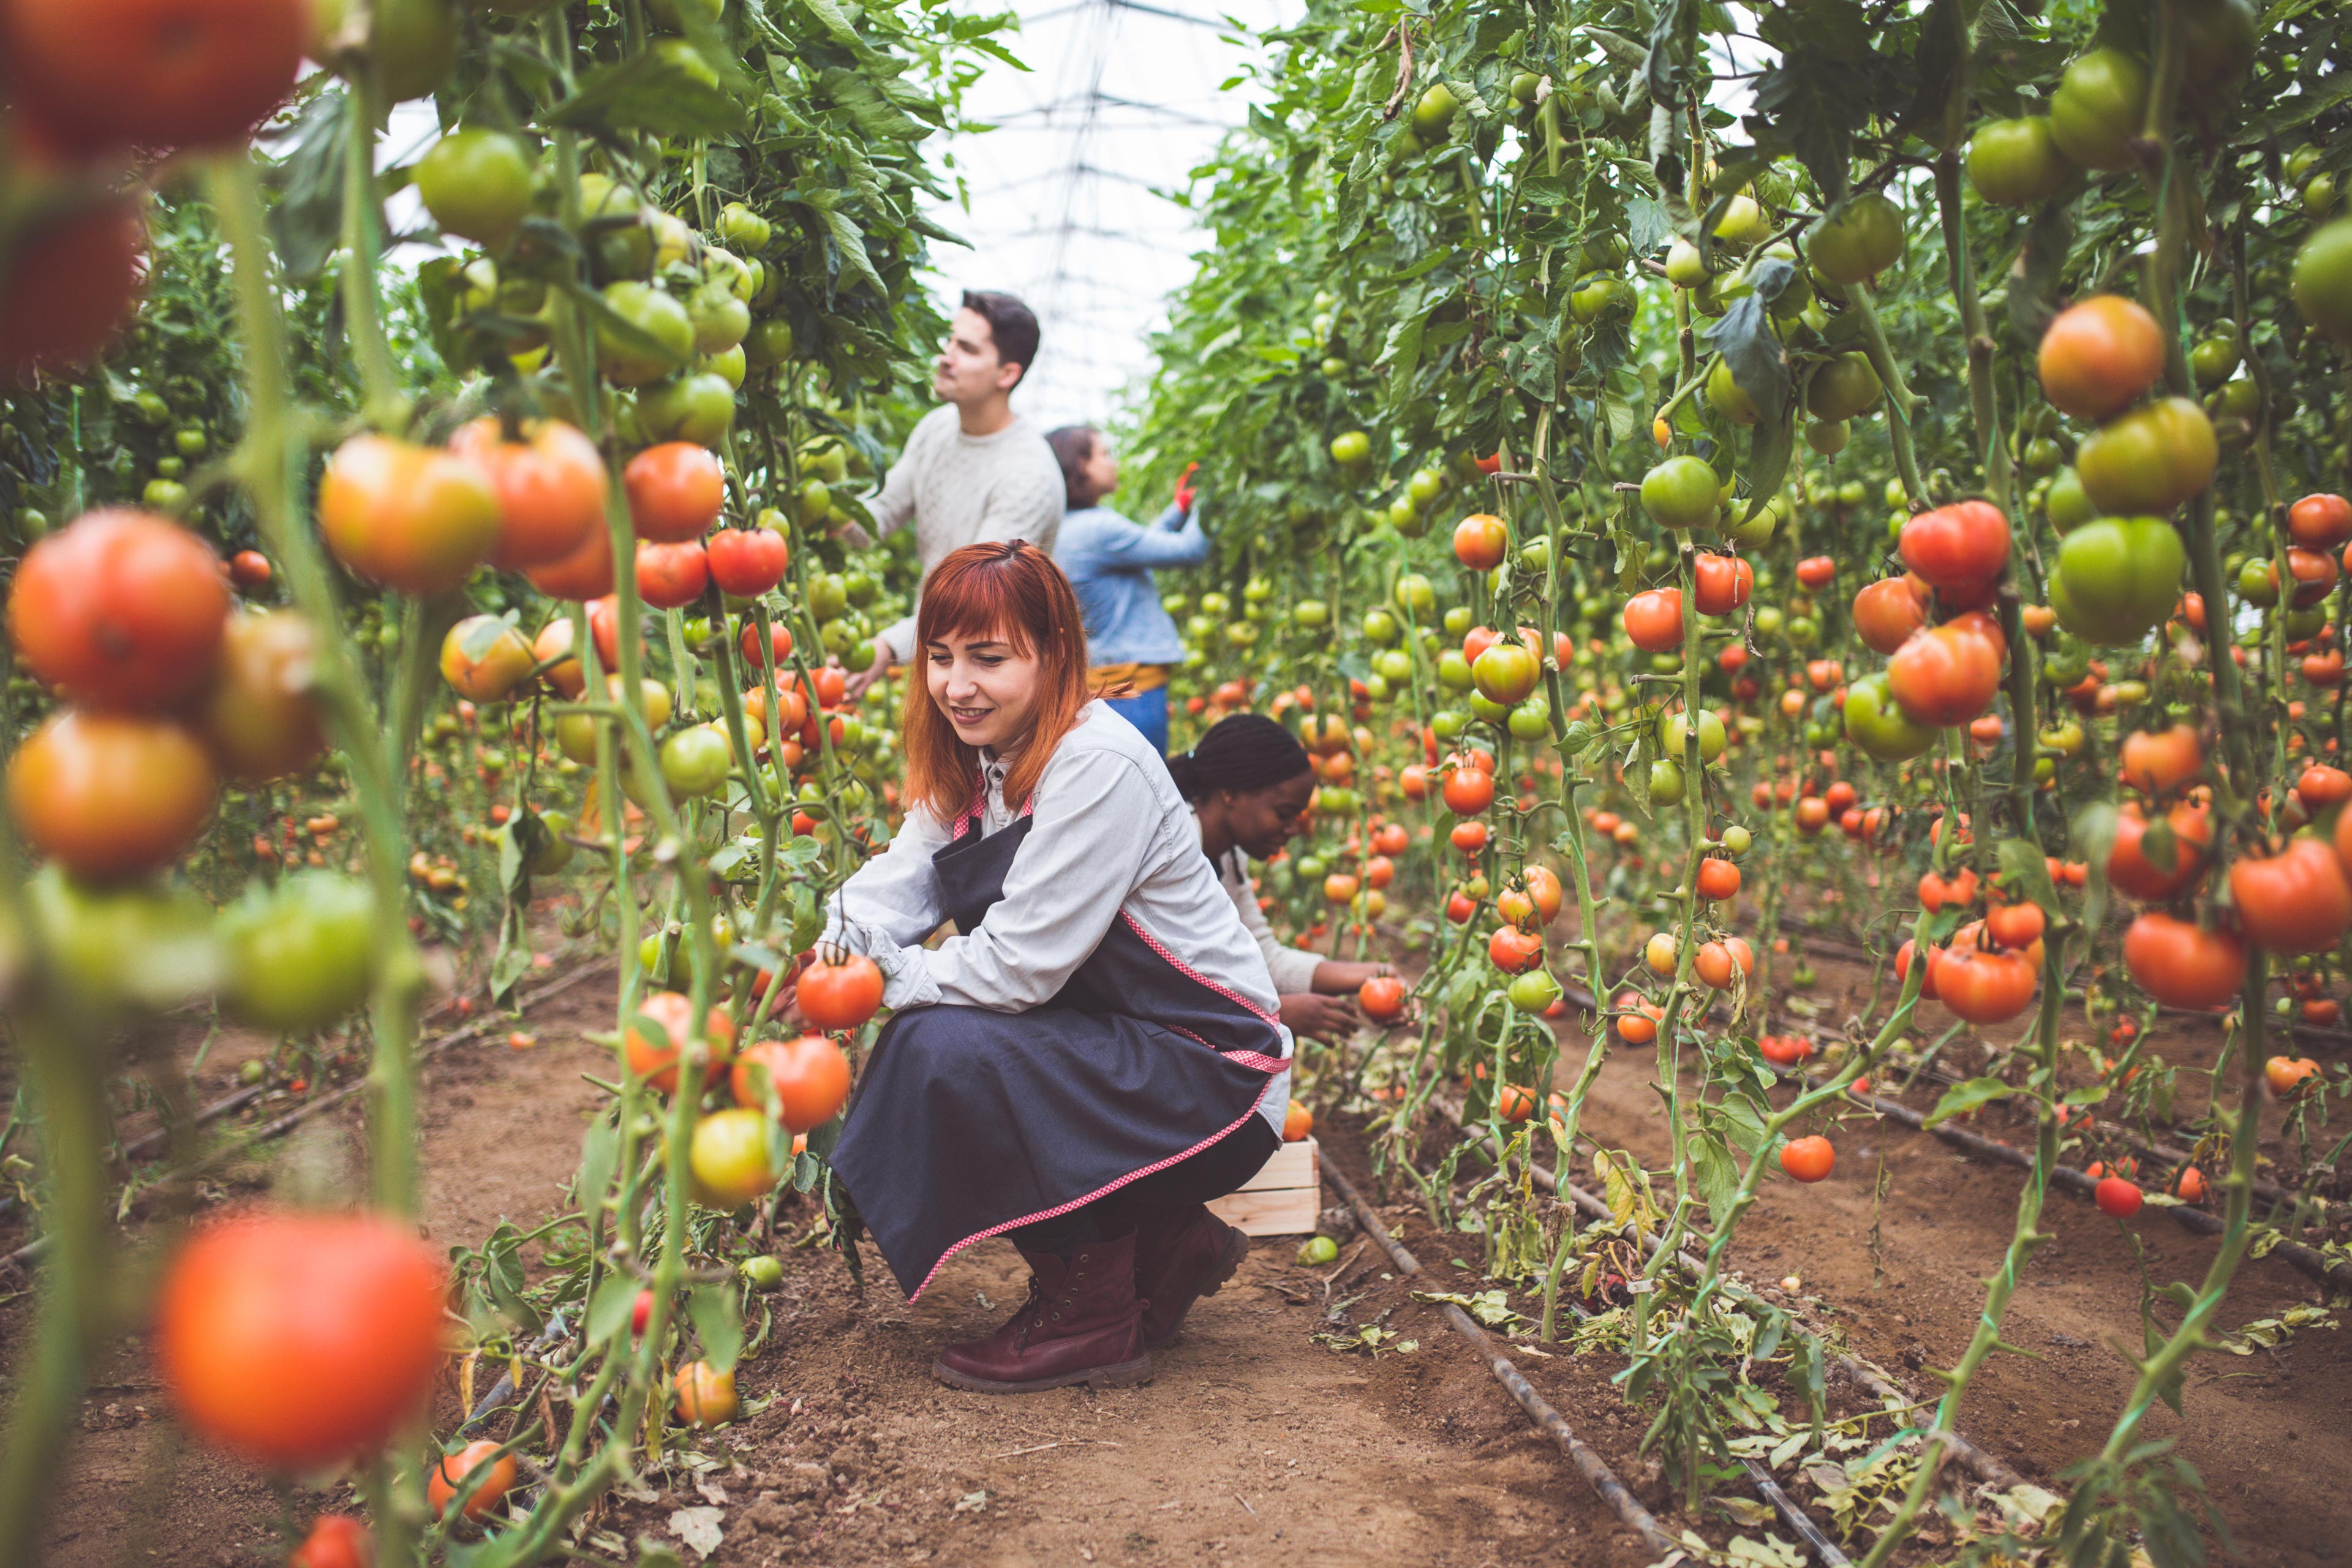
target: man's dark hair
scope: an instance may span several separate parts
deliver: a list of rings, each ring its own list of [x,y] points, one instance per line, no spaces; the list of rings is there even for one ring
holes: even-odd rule
[[[972,310],[987,321],[1001,363],[1019,364],[1024,379],[1038,351],[1041,333],[1036,317],[1020,299],[1008,293],[986,290],[965,290],[961,300],[962,308]]]
[[[1085,465],[1092,458],[1098,433],[1090,426],[1079,425],[1058,427],[1045,437],[1061,469],[1066,487],[1066,506],[1073,510],[1092,507],[1097,500],[1084,474]]]

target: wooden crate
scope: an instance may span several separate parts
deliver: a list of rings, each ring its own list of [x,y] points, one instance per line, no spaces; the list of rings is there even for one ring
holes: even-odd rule
[[[1286,1143],[1242,1189],[1206,1205],[1218,1218],[1252,1237],[1312,1234],[1316,1229],[1322,1203],[1319,1181],[1319,1147],[1313,1138]]]

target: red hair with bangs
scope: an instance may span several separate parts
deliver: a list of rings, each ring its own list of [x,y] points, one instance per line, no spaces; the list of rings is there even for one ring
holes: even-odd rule
[[[1039,661],[1033,723],[1004,781],[1004,799],[1017,807],[1030,797],[1048,762],[1090,698],[1085,624],[1073,588],[1047,554],[1024,540],[968,545],[947,555],[920,587],[915,659],[927,662],[931,643],[955,637],[1000,638]],[[942,822],[950,822],[970,807],[978,786],[979,750],[962,742],[931,697],[922,668],[908,682],[901,718],[908,799],[928,805]]]

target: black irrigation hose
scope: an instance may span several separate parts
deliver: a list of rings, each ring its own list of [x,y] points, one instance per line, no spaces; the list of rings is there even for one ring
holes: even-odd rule
[[[1476,1349],[1490,1369],[1532,1421],[1551,1437],[1601,1498],[1650,1548],[1663,1555],[1681,1553],[1685,1550],[1625,1488],[1603,1460],[1576,1436],[1557,1410],[1538,1394],[1505,1354],[1496,1349],[1488,1334],[1457,1305],[1444,1303],[1446,1321]],[[1358,1191],[1330,1162],[1323,1163],[1322,1177],[1349,1206],[1368,1234],[1384,1248],[1400,1272],[1411,1278],[1422,1272],[1417,1259],[1391,1236]]]
[[[2027,1484],[2012,1468],[1955,1432],[1947,1432],[1940,1438],[1954,1458],[1984,1482],[2003,1492]],[[1602,1199],[1559,1178],[1555,1173],[1529,1161],[1527,1167],[1532,1181],[1557,1195],[1563,1195],[1586,1217],[1613,1224],[1616,1217]],[[1919,1403],[1864,1361],[1841,1352],[1833,1356],[1837,1365],[1874,1397],[1906,1406]],[[1772,1307],[1727,1275],[1721,1277],[1721,1288],[1729,1297]],[[1703,1271],[1702,1262],[1691,1254],[1677,1251],[1675,1263],[1688,1276],[1696,1277]],[[1803,1313],[1784,1308],[1790,1314],[1827,1344],[1830,1333]],[[1654,1256],[1663,1243],[1660,1237],[1645,1237],[1639,1239],[1646,1254]],[[1455,1110],[1441,1100],[1432,1100],[1458,1127],[1464,1126]],[[1490,1135],[1486,1146],[1495,1148]]]

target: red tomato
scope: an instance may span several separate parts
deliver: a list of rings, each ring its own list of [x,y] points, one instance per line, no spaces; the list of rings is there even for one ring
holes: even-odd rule
[[[18,834],[32,848],[85,878],[102,879],[140,874],[158,868],[194,843],[211,816],[217,788],[213,766],[205,748],[190,732],[174,722],[68,709],[52,715],[8,760],[5,780],[8,810]]]
[[[1679,647],[1683,640],[1681,592],[1678,587],[1647,590],[1631,596],[1621,614],[1624,629],[1636,647],[1652,653],[1668,652]]]
[[[2101,421],[2128,406],[2153,385],[2164,368],[2164,336],[2153,315],[2135,302],[2111,294],[2087,299],[2060,313],[2046,330],[2038,352],[2038,370],[2046,398],[2060,410],[2081,418]]]
[[[2197,924],[2156,910],[2141,914],[2126,933],[2122,953],[2133,981],[2160,1004],[2200,1010],[2222,1005],[2236,998],[2244,980],[2248,958],[2243,944],[2231,932],[2200,929]]]
[[[2142,1189],[2133,1182],[2122,1176],[2109,1174],[2098,1180],[2095,1187],[2095,1201],[2102,1212],[2117,1220],[2129,1219],[2141,1209],[2144,1199]]]
[[[614,592],[614,566],[609,530],[603,527],[592,529],[578,551],[549,565],[527,569],[525,575],[542,593],[558,599],[584,603]]]
[[[249,593],[268,585],[272,579],[273,570],[269,562],[260,552],[249,549],[237,552],[230,560],[230,578],[236,588]],[[343,1516],[324,1516],[328,1518],[338,1518]]]
[[[1939,726],[1963,723],[1987,710],[1999,689],[2000,654],[1992,643],[1977,633],[1947,624],[1922,633],[1907,641],[1889,661],[1887,685],[1901,707],[1916,722]]]
[[[1754,578],[1751,563],[1737,556],[1706,553],[1697,556],[1694,564],[1694,584],[1697,613],[1714,617],[1727,615],[1748,602],[1752,592]]]
[[[1700,860],[1696,879],[1696,890],[1702,898],[1718,901],[1736,898],[1741,884],[1741,875],[1738,865],[1727,859],[1712,858]]]
[[[2240,858],[2230,867],[2230,885],[2243,934],[2256,944],[2281,953],[2312,953],[2332,949],[2352,921],[2352,891],[2343,866],[2329,847],[2314,838],[2295,837],[2276,857]]]
[[[146,226],[140,203],[127,197],[98,203],[38,228],[28,223],[14,240],[14,257],[0,276],[0,380],[38,368],[60,369],[85,363],[99,354],[132,313],[145,279]],[[47,8],[63,12],[72,6],[52,1]]]
[[[1541,936],[1509,927],[1496,929],[1489,938],[1488,956],[1496,968],[1514,974],[1528,972],[1541,962],[1543,952]]]
[[[2334,493],[2316,493],[2301,498],[2290,508],[2288,521],[2289,532],[2297,544],[2315,550],[2329,550],[2352,539],[2352,501]]]
[[[1475,571],[1488,571],[1500,564],[1508,547],[1508,531],[1502,520],[1490,514],[1476,513],[1467,516],[1457,525],[1453,537],[1454,551],[1461,563]]]
[[[1827,1138],[1817,1134],[1789,1141],[1780,1149],[1779,1158],[1783,1171],[1797,1182],[1809,1184],[1824,1180],[1832,1173],[1835,1162],[1834,1148]]]
[[[789,1041],[760,1041],[743,1050],[731,1069],[731,1087],[737,1104],[757,1110],[765,1109],[764,1084],[774,1088],[782,1123],[791,1133],[803,1133],[831,1121],[846,1100],[851,1081],[846,1058],[830,1038],[814,1034]]]
[[[1969,500],[1916,515],[1905,523],[1900,535],[1900,551],[1906,565],[1932,588],[1966,595],[1977,592],[1999,577],[2007,562],[2011,548],[2011,529],[2000,510],[1986,502]]]
[[[487,416],[460,427],[450,438],[450,449],[475,465],[488,478],[502,511],[498,539],[489,557],[494,564],[511,571],[554,564],[578,552],[591,531],[604,531],[608,479],[604,461],[595,445],[576,427],[559,420],[541,420],[526,428],[524,442],[506,442],[499,420]]]
[[[2194,778],[2204,767],[2204,758],[2197,730],[2184,722],[2159,731],[2137,731],[2127,736],[2121,746],[2121,780],[2152,797],[2159,797]]]
[[[658,1029],[658,1038],[648,1037],[633,1018],[625,1023],[624,1040],[625,1058],[631,1073],[645,1075],[648,1086],[664,1094],[674,1092],[677,1085],[677,1059],[692,1032],[692,1005],[689,998],[676,992],[656,992],[644,997],[635,1011]],[[724,1006],[713,1005],[705,1016],[704,1033],[715,1063],[723,1063],[732,1056],[736,1029]],[[706,1074],[706,1081],[716,1075],[715,1068]]]
[[[624,484],[638,535],[644,541],[674,543],[696,540],[719,519],[725,501],[724,470],[716,454],[692,442],[670,441],[646,449],[632,458],[624,470]]]
[[[0,12],[0,26],[19,87],[37,93],[43,120],[85,148],[148,144],[168,147],[200,146],[239,141],[290,92],[304,54],[310,7],[303,0],[15,0]]]
[[[880,1007],[886,983],[880,970],[871,958],[854,954],[838,966],[820,961],[812,964],[799,980],[798,1003],[801,1011],[812,1025],[822,1030],[853,1030],[866,1022]]]
[[[769,638],[770,652],[775,668],[781,671],[789,671],[788,662],[793,645],[792,634],[780,621],[771,621]],[[739,648],[749,670],[757,672],[762,668],[757,621],[746,617],[739,639]],[[795,691],[793,696],[799,700],[799,694]]]
[[[1469,816],[1484,813],[1492,804],[1496,790],[1491,772],[1470,766],[1457,766],[1447,772],[1441,793],[1447,808],[1457,816]]]
[[[1359,1004],[1367,1017],[1378,1024],[1391,1024],[1402,1016],[1406,1007],[1407,992],[1402,980],[1393,976],[1373,976],[1361,984],[1358,995]]]
[[[674,543],[640,542],[637,547],[636,570],[640,593],[646,605],[658,609],[680,608],[700,598],[710,580],[707,552],[698,540]]]
[[[710,575],[724,593],[740,598],[753,597],[770,592],[781,583],[789,566],[789,547],[783,536],[771,528],[718,530],[706,542]]]
[[[276,1469],[307,1469],[363,1455],[421,1415],[444,1355],[446,1271],[435,1250],[419,1240],[411,1226],[372,1215],[256,1212],[207,1225],[192,1236],[168,1270],[158,1300],[153,1345],[160,1370],[184,1422],[205,1439]]]
[[[172,707],[205,685],[219,658],[231,601],[219,560],[204,540],[165,519],[133,510],[103,510],[86,514],[28,550],[11,586],[7,608],[9,633],[19,656],[32,672],[82,706],[114,711],[153,711]]]
[[[1924,585],[1908,574],[1901,577],[1884,579],[1867,585],[1856,594],[1851,610],[1857,636],[1876,653],[1892,654],[1926,625],[1927,607]]]
[[[1982,949],[1971,942],[1957,942],[1933,965],[1938,994],[1945,1006],[1958,1016],[1978,1024],[2000,1022],[2018,1016],[2031,1002],[2038,984],[2038,970],[2023,952]]]
[[[331,457],[319,488],[317,508],[320,529],[332,553],[353,572],[384,587],[424,597],[457,588],[498,543],[500,519],[498,497],[483,470],[452,452],[367,433],[347,440]]]
[[[329,1513],[317,1517],[302,1542],[287,1559],[287,1568],[373,1568],[375,1557],[373,1540],[363,1522],[350,1515]]]
[[[1801,584],[1810,590],[1818,590],[1826,586],[1833,580],[1836,573],[1836,561],[1831,556],[1814,556],[1800,561],[1796,568],[1796,575]]]
[[[427,1500],[429,1510],[437,1517],[446,1513],[458,1493],[481,1471],[481,1478],[463,1509],[464,1517],[478,1521],[488,1516],[513,1484],[519,1472],[512,1455],[499,1456],[499,1443],[484,1438],[469,1443],[456,1454],[439,1458],[427,1474]]]

